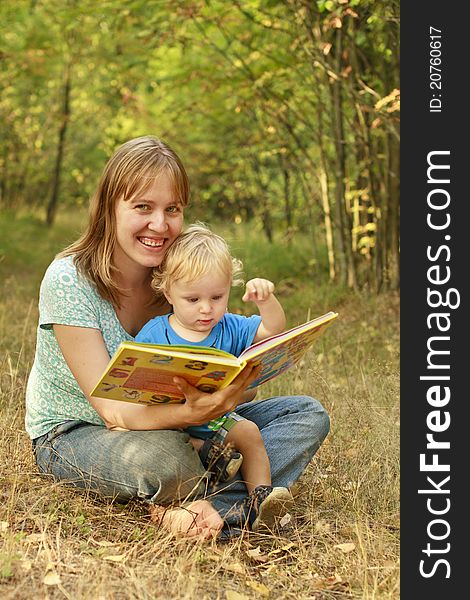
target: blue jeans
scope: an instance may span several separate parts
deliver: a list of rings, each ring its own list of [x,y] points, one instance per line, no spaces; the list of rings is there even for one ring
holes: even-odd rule
[[[205,471],[186,433],[180,431],[160,430],[134,431],[109,431],[104,427],[77,421],[67,421],[32,442],[39,470],[52,477],[124,502],[133,498],[152,503],[167,505],[175,501],[204,495],[206,488]],[[299,478],[329,431],[329,417],[319,402],[307,396],[273,398],[239,405],[236,413],[258,424],[270,460],[273,486],[290,486]],[[240,516],[234,508],[247,496],[246,488],[239,477],[210,495],[210,501],[229,525],[239,525]]]

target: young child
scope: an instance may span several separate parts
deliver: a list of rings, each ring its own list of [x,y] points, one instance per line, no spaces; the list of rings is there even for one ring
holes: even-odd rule
[[[255,278],[247,282],[243,302],[254,301],[260,314],[248,317],[226,312],[231,286],[241,283],[241,262],[233,258],[225,241],[202,224],[198,223],[188,227],[169,248],[160,267],[155,269],[152,285],[156,291],[164,294],[173,309],[172,313],[152,319],[144,326],[135,339],[139,342],[162,344],[179,344],[215,347],[237,355],[252,344],[283,331],[285,324],[285,315],[282,307],[274,295],[274,284],[266,279]],[[252,514],[252,529],[272,528],[278,518],[284,515],[294,502],[288,488],[272,486],[269,459],[259,430],[255,423],[245,419],[233,411],[204,425],[192,426],[186,429],[205,466],[212,474],[211,483],[225,482],[231,479],[239,469],[249,492],[248,507]]]

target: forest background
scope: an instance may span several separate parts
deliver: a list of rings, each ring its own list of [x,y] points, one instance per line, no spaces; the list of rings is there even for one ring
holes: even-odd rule
[[[193,0],[104,0],[98,3],[87,0],[4,0],[0,5],[0,270],[2,297],[0,304],[0,387],[2,475],[7,500],[1,522],[0,583],[7,597],[24,598],[39,584],[46,597],[138,598],[171,597],[245,598],[251,594],[287,598],[396,598],[398,593],[398,434],[399,148],[399,2],[381,0]],[[319,397],[332,416],[332,433],[305,477],[293,539],[242,540],[222,549],[176,546],[136,518],[136,507],[105,506],[37,479],[22,421],[24,388],[33,355],[38,284],[49,261],[64,245],[76,238],[84,222],[87,203],[107,158],[125,140],[148,133],[162,137],[181,155],[191,181],[193,201],[186,221],[203,220],[228,238],[250,277],[260,275],[274,279],[292,325],[332,309],[340,312],[340,319],[299,373],[265,389],[271,393],[303,392]],[[121,589],[123,573],[129,578],[129,588]],[[239,311],[247,308],[234,298]]]

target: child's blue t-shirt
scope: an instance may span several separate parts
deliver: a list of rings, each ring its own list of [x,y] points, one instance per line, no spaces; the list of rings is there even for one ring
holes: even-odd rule
[[[189,341],[181,337],[174,331],[169,322],[170,314],[156,317],[147,322],[135,338],[137,342],[158,344],[204,346],[220,349],[237,356],[252,344],[262,318],[258,314],[248,317],[230,313],[226,313],[205,339],[198,342]]]

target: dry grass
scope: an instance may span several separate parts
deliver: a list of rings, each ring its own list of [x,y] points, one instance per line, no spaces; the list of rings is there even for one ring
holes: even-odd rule
[[[342,317],[304,363],[302,372],[289,373],[264,388],[263,393],[303,392],[318,397],[331,413],[332,431],[296,487],[295,524],[285,537],[248,534],[230,543],[191,543],[172,539],[151,524],[141,504],[113,505],[39,477],[23,427],[25,382],[33,354],[36,318],[34,290],[41,273],[25,281],[21,278],[28,270],[15,267],[9,274],[0,302],[0,476],[2,482],[0,512],[0,596],[5,599],[58,598],[105,600],[171,598],[241,600],[245,598],[271,598],[303,600],[378,599],[396,600],[399,596],[399,529],[398,297],[391,295],[375,299],[350,297],[334,307]]]

